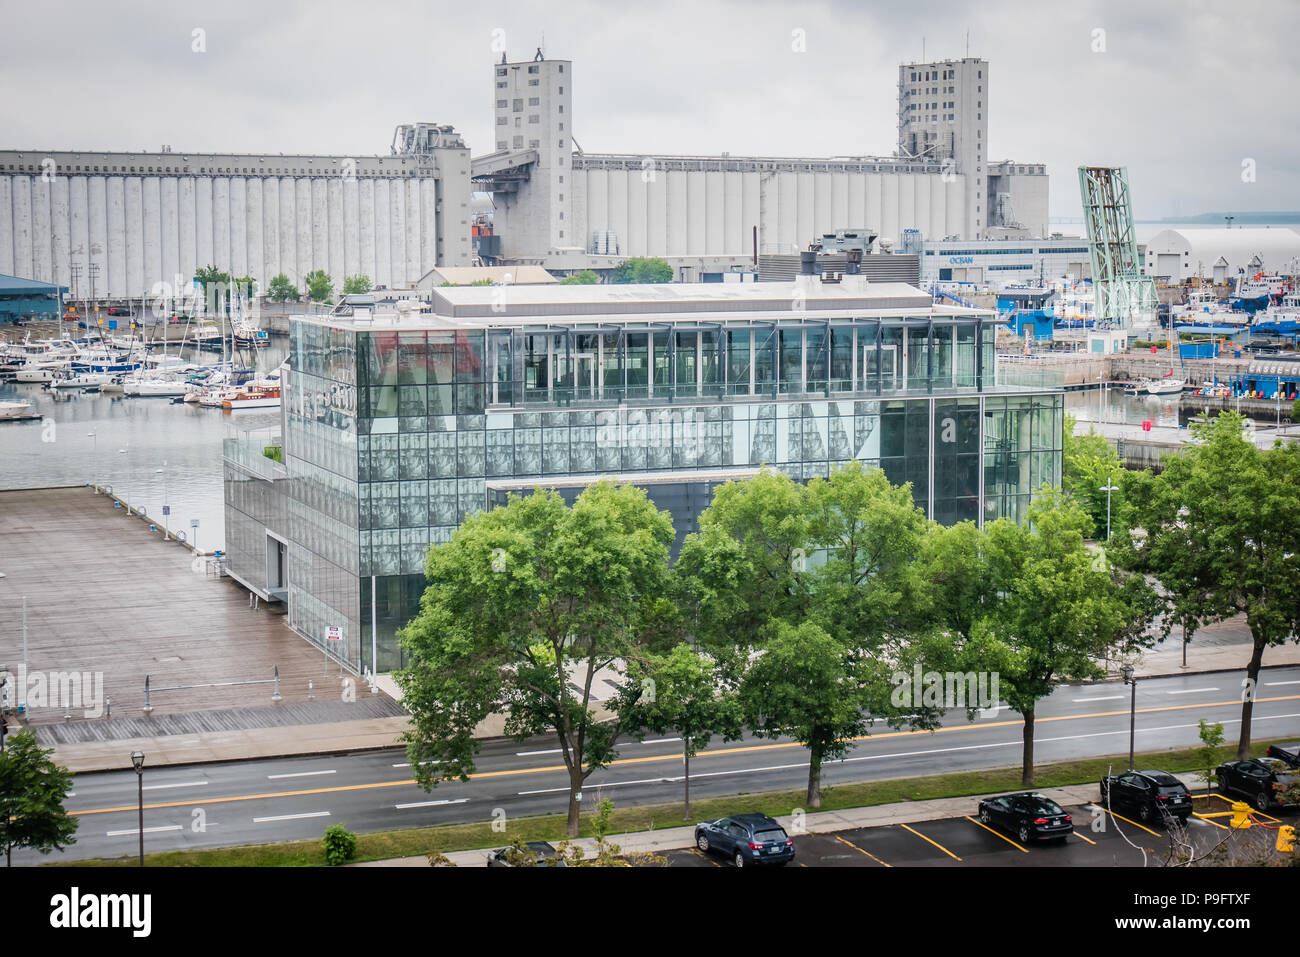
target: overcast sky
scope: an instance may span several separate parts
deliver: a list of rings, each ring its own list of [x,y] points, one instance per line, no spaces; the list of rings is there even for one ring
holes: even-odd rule
[[[1041,0],[985,0],[977,4],[859,0],[808,2],[692,0],[445,3],[440,0],[187,0],[5,3],[0,45],[0,148],[109,150],[173,148],[178,151],[386,154],[396,124],[418,120],[454,124],[477,155],[492,150],[493,31],[503,31],[510,60],[529,59],[543,40],[548,57],[574,60],[573,133],[588,152],[820,156],[892,153],[896,145],[897,64],[927,58],[961,57],[966,52],[990,60],[989,158],[1046,163],[1051,174],[1051,216],[1078,217],[1078,164],[1128,165],[1139,220],[1226,210],[1300,210],[1299,5],[1295,0]],[[203,29],[206,52],[194,52],[194,30]],[[795,30],[803,30],[806,52],[791,49]],[[1242,182],[1245,160],[1253,160],[1254,182]]]

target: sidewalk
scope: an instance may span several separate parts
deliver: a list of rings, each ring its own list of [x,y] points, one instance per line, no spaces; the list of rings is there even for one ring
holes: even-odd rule
[[[398,717],[344,722],[299,725],[194,735],[166,735],[119,740],[58,745],[53,759],[75,772],[122,769],[130,766],[129,754],[136,749],[146,753],[150,766],[188,764],[380,749],[397,746],[408,719]],[[1230,622],[1206,628],[1195,637],[1187,649],[1188,668],[1182,668],[1182,641],[1176,634],[1144,655],[1136,670],[1139,679],[1199,673],[1244,671],[1251,648],[1237,639],[1241,624]],[[1266,650],[1264,669],[1300,664],[1300,644],[1292,643]],[[504,718],[496,715],[478,729],[477,737],[499,737],[503,732]],[[1108,680],[1119,680],[1117,666]],[[385,676],[379,676],[380,687],[385,687]],[[18,729],[11,721],[11,732]]]

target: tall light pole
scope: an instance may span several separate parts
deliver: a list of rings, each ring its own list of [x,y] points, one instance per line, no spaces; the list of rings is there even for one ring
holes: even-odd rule
[[[1133,665],[1125,663],[1121,668],[1121,674],[1125,683],[1131,685],[1131,709],[1129,769],[1131,772],[1134,768],[1135,715],[1136,679]]]
[[[162,474],[163,492],[163,501],[161,515],[162,522],[164,529],[164,541],[169,541],[169,536],[168,526],[166,520],[169,516],[169,510],[167,502],[167,497],[166,476],[165,471],[166,461],[163,461],[163,468],[155,470],[155,474]]]
[[[1099,487],[1099,490],[1107,493],[1107,527],[1106,536],[1108,542],[1111,537],[1111,493],[1120,489],[1112,484],[1112,477],[1108,475],[1108,481],[1106,486]]]
[[[131,755],[132,764],[137,775],[138,785],[138,823],[139,845],[139,866],[144,867],[144,844],[142,779],[145,754],[140,751],[134,751]]]

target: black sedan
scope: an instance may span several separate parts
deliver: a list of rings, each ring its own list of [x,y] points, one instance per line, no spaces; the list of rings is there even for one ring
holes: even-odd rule
[[[1055,802],[1039,793],[1026,792],[984,799],[979,804],[979,820],[988,827],[996,826],[1016,834],[1022,844],[1035,840],[1064,840],[1073,832],[1072,817]]]
[[[1287,798],[1285,792],[1300,780],[1300,775],[1279,758],[1264,757],[1257,759],[1224,763],[1216,769],[1219,791],[1226,796],[1234,793],[1245,795],[1258,810],[1266,811],[1275,804],[1294,805],[1294,801]]]
[[[695,844],[702,853],[717,852],[729,857],[737,868],[753,864],[766,864],[785,865],[795,858],[793,841],[776,820],[766,815],[752,813],[732,816],[709,822],[700,822],[695,829]]]
[[[1300,769],[1300,741],[1287,744],[1271,745],[1267,751],[1267,756],[1278,759],[1286,763],[1291,768]]]
[[[1192,800],[1189,790],[1174,776],[1158,770],[1127,772],[1102,778],[1100,785],[1102,806],[1107,807],[1132,809],[1140,821],[1145,823],[1170,817],[1186,823],[1192,812]]]
[[[513,846],[499,849],[488,854],[487,867],[538,866],[567,866],[563,858],[558,858],[556,848],[548,842],[535,841],[524,844],[522,853]]]

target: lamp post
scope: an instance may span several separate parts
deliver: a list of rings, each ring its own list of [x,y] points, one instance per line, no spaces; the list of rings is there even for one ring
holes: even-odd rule
[[[139,866],[144,867],[143,810],[142,779],[145,754],[138,750],[131,753],[131,761],[137,775],[138,785],[138,823],[139,845]]]
[[[164,541],[169,541],[169,531],[167,523],[167,519],[169,515],[165,468],[167,462],[163,461],[163,468],[155,470],[155,474],[162,474],[163,494],[163,501],[161,513],[161,522],[164,528]]]
[[[1107,532],[1106,537],[1108,542],[1111,536],[1111,493],[1120,489],[1112,484],[1112,477],[1108,475],[1108,481],[1106,486],[1099,487],[1099,490],[1107,493]]]
[[[1121,674],[1125,683],[1131,685],[1131,706],[1129,770],[1134,770],[1135,719],[1136,679],[1133,665],[1125,663],[1121,668]]]

